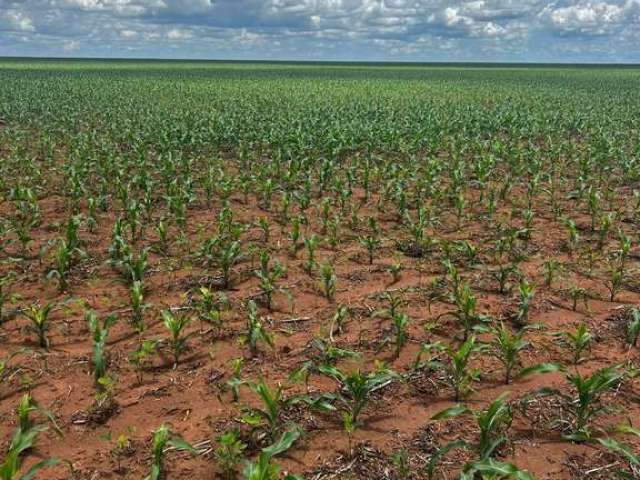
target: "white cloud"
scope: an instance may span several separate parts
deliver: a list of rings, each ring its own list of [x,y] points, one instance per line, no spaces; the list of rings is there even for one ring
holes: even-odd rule
[[[28,14],[22,11],[14,9],[10,9],[2,13],[0,11],[0,25],[5,22],[9,29],[24,32],[31,32],[35,30],[32,19]]]
[[[300,58],[338,58],[440,60],[456,59],[461,60],[540,60],[541,56],[565,58],[579,58],[621,58],[640,61],[640,0],[262,0],[0,0],[0,54],[19,55],[23,52],[59,53],[68,42],[74,42],[72,51],[88,55],[117,55],[122,52],[135,51],[137,55],[162,56],[170,45],[172,55],[215,57],[219,55],[286,58],[290,55]]]
[[[630,0],[621,4],[602,2],[579,2],[570,6],[558,7],[551,5],[544,10],[542,15],[549,23],[554,30],[563,33],[576,33],[590,35],[602,35],[609,34],[629,23],[634,23],[634,17],[639,4],[638,0]]]
[[[70,40],[72,41],[68,41],[64,42],[63,46],[63,50],[67,53],[69,53],[77,51],[80,49],[80,42],[79,42],[75,40]]]
[[[192,32],[189,31],[184,29],[172,28],[174,29],[169,30],[166,35],[168,39],[173,40],[184,40],[192,38],[193,36]]]

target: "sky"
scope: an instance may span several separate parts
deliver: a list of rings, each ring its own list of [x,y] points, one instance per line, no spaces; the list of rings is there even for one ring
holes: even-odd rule
[[[442,1],[438,0],[0,0],[0,56],[176,58],[195,59],[392,61],[580,62],[611,62],[640,63],[640,0],[569,1],[505,0]]]

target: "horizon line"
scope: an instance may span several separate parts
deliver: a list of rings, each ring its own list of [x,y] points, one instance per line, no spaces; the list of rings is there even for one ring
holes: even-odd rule
[[[70,56],[6,56],[0,55],[0,61],[13,60],[74,61],[122,61],[175,62],[219,63],[270,64],[339,64],[351,65],[355,64],[370,65],[397,65],[418,66],[422,65],[445,66],[451,65],[456,66],[474,65],[481,66],[511,65],[516,66],[611,66],[640,67],[640,61],[635,63],[626,62],[588,61],[498,61],[472,60],[448,61],[434,60],[430,61],[406,60],[402,61],[384,60],[356,60],[320,59],[316,60],[284,59],[260,59],[188,58],[144,57],[103,57],[81,56],[76,57]]]

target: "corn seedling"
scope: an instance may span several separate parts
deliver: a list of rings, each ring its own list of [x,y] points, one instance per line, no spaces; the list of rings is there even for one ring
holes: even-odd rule
[[[506,293],[511,290],[511,286],[509,281],[517,272],[517,267],[513,264],[500,264],[496,269],[491,271],[491,274],[498,283],[499,287],[499,293],[502,294]]]
[[[60,433],[50,413],[40,407],[37,403],[29,394],[23,396],[19,404],[18,411],[18,425],[13,434],[7,451],[0,466],[0,480],[29,480],[35,477],[41,469],[59,464],[59,460],[53,458],[41,460],[32,466],[22,475],[20,475],[23,460],[22,456],[32,448],[39,434],[45,432],[47,429],[46,425],[40,424],[34,424],[30,417],[31,412],[39,412],[45,415],[52,424],[55,430]]]
[[[48,349],[49,345],[49,340],[47,333],[50,327],[50,314],[54,308],[54,304],[49,303],[42,307],[36,304],[30,306],[23,311],[23,315],[31,321],[30,329],[36,333],[38,340],[38,345],[42,348]]]
[[[360,238],[360,242],[365,248],[367,252],[369,265],[372,265],[374,260],[375,252],[381,247],[382,243],[380,239],[376,236],[372,235],[368,235]]]
[[[337,278],[332,265],[327,263],[321,265],[320,270],[321,283],[323,292],[325,296],[329,302],[333,302],[336,292],[336,288]]]
[[[325,394],[326,405],[331,404],[333,409],[343,413],[349,414],[351,421],[355,426],[359,425],[359,416],[368,403],[371,396],[374,392],[393,382],[397,377],[396,373],[385,368],[378,369],[367,374],[357,370],[353,372],[347,373],[334,366],[326,365],[319,366],[319,372],[327,376],[337,382],[340,388],[336,394]]]
[[[131,286],[130,291],[130,298],[132,311],[131,320],[132,325],[137,332],[141,332],[145,330],[144,317],[144,311],[147,309],[148,305],[144,303],[144,288],[141,281],[134,281]]]
[[[236,478],[237,470],[244,456],[244,452],[246,445],[239,439],[237,431],[230,431],[224,433],[217,438],[218,446],[214,451],[214,456],[217,462],[223,479],[228,480],[232,480]]]
[[[304,264],[304,268],[309,275],[311,275],[317,264],[315,257],[316,250],[318,246],[319,242],[318,237],[314,234],[310,237],[304,239],[304,243],[308,255],[307,259]]]
[[[271,310],[273,305],[273,297],[276,292],[281,292],[288,294],[287,290],[281,287],[276,286],[276,281],[280,279],[284,274],[284,269],[279,262],[275,262],[273,266],[270,266],[270,260],[268,252],[262,251],[260,257],[261,268],[255,272],[259,280],[259,284],[262,298],[267,309]]]
[[[572,311],[576,312],[579,300],[582,299],[584,304],[585,309],[588,309],[588,292],[583,288],[572,285],[569,290],[569,294],[571,298],[572,302]]]
[[[512,410],[507,401],[509,393],[505,392],[498,397],[488,406],[486,410],[473,410],[462,405],[457,405],[442,411],[433,416],[431,420],[443,420],[453,418],[462,415],[470,415],[474,417],[480,432],[479,440],[476,449],[480,459],[486,459],[495,456],[497,450],[501,445],[507,441],[506,432],[510,428],[513,418]]]
[[[156,233],[158,237],[157,246],[157,251],[166,256],[169,252],[170,244],[169,246],[168,231],[168,225],[164,220],[160,220],[155,228]]]
[[[246,383],[246,381],[242,379],[242,370],[244,363],[243,358],[236,358],[231,361],[232,373],[228,381],[227,382],[227,386],[231,389],[234,402],[238,402],[239,399],[240,387]]]
[[[165,451],[167,447],[171,447],[176,450],[181,451],[186,451],[195,455],[199,453],[194,447],[180,437],[173,434],[168,426],[163,424],[154,431],[152,442],[152,460],[151,471],[145,480],[161,480],[163,477],[163,467]]]
[[[555,422],[566,432],[564,438],[577,442],[589,440],[592,435],[592,425],[594,420],[598,415],[611,410],[610,406],[603,404],[602,399],[603,395],[616,389],[625,376],[617,367],[607,367],[594,372],[589,376],[584,376],[578,372],[573,374],[567,373],[565,377],[575,393],[567,394],[558,389],[545,387],[524,398],[542,396],[554,396],[559,398],[569,418],[562,417]]]
[[[254,407],[245,409],[246,413],[242,418],[242,422],[254,428],[264,432],[269,439],[273,440],[282,431],[285,426],[282,419],[284,413],[290,406],[303,400],[304,397],[299,396],[295,396],[288,398],[284,398],[284,390],[282,386],[272,389],[262,379],[258,382],[249,384],[250,389],[258,396],[262,403],[262,408]]]
[[[105,350],[106,343],[110,328],[117,322],[117,317],[113,315],[106,316],[101,323],[94,311],[88,311],[85,316],[90,331],[92,335],[93,345],[92,363],[94,380],[97,384],[100,378],[105,377],[107,373],[107,360]]]
[[[519,302],[515,320],[518,325],[526,325],[529,320],[529,313],[534,296],[535,288],[523,277],[520,282],[519,287]]]
[[[397,259],[387,267],[387,271],[391,274],[392,278],[391,285],[396,284],[400,280],[402,271],[404,267],[400,260]]]
[[[149,339],[141,341],[137,349],[129,355],[129,362],[136,368],[136,372],[138,384],[142,384],[144,371],[147,369],[151,362],[152,357],[157,353],[158,341],[154,340],[147,340]]]
[[[590,346],[593,340],[593,335],[590,333],[586,324],[582,322],[575,332],[562,332],[555,335],[557,337],[565,341],[569,346],[572,351],[572,361],[573,365],[576,365],[585,359],[584,353]]]
[[[453,293],[453,299],[459,311],[453,313],[463,331],[463,340],[466,340],[474,329],[489,319],[485,316],[477,313],[476,309],[477,303],[477,299],[471,290],[468,284],[464,283],[459,286]]]
[[[259,457],[257,462],[247,462],[243,471],[243,480],[278,480],[280,477],[280,468],[272,462],[272,458],[290,449],[293,444],[299,438],[300,434],[298,430],[292,430],[284,433],[275,443],[268,447],[263,449]],[[303,480],[288,473],[283,480]]]
[[[223,322],[222,312],[230,308],[230,302],[227,296],[221,292],[215,293],[206,287],[201,287],[199,290],[200,298],[196,308],[198,312],[198,316],[201,322],[204,322],[209,324],[216,329],[216,333],[219,335],[221,331]]]
[[[561,267],[560,263],[554,259],[549,259],[544,262],[543,267],[544,270],[545,284],[547,288],[551,288],[554,280],[560,271]]]
[[[59,289],[62,292],[66,290],[68,286],[68,277],[71,267],[72,251],[66,241],[60,241],[56,250],[55,257],[55,265],[51,268],[47,274],[47,279],[57,278]]]
[[[530,343],[524,339],[526,328],[513,333],[510,329],[501,322],[499,327],[492,329],[493,339],[491,343],[491,352],[503,365],[505,369],[504,383],[509,384],[513,378],[513,374],[520,364],[520,353],[528,347]],[[541,363],[520,370],[517,376],[519,378],[533,374],[546,373],[556,371],[560,368],[554,364],[548,363]]]
[[[294,217],[291,221],[291,229],[289,233],[289,238],[291,242],[290,254],[295,257],[297,252],[300,247],[301,229],[300,230],[301,221],[299,217]]]
[[[397,312],[392,318],[393,335],[395,348],[394,351],[394,357],[398,358],[402,349],[406,343],[408,338],[408,334],[407,330],[409,323],[409,318],[407,314]]]
[[[411,471],[411,466],[409,460],[409,454],[407,450],[403,448],[394,453],[392,457],[392,462],[394,466],[397,477],[401,480],[409,478]]]
[[[346,320],[349,315],[349,311],[348,307],[342,305],[337,307],[336,311],[331,319],[329,330],[329,337],[332,342],[333,340],[333,335],[343,333],[344,329],[344,324]]]
[[[124,272],[125,279],[132,284],[137,281],[141,283],[144,279],[145,274],[149,267],[148,262],[148,256],[149,248],[144,248],[136,255],[130,253],[126,255],[120,264]]]
[[[245,336],[245,342],[249,345],[251,356],[253,357],[257,356],[259,343],[263,343],[272,348],[274,347],[273,339],[270,333],[265,328],[258,314],[257,304],[252,299],[248,303],[248,313],[247,332]]]
[[[168,342],[169,349],[173,357],[173,368],[176,368],[182,355],[188,348],[187,343],[188,335],[185,335],[183,331],[186,326],[192,321],[191,317],[184,315],[174,315],[171,311],[163,310],[162,315],[164,326],[169,331],[170,335]]]
[[[571,254],[577,249],[580,239],[577,227],[575,222],[570,219],[566,219],[564,223],[567,230],[567,235],[568,235],[566,243],[567,248],[570,254]]]
[[[615,473],[617,477],[623,480],[633,480],[639,476],[640,472],[640,455],[636,454],[631,446],[620,442],[613,438],[608,437],[606,438],[598,438],[597,442],[611,452],[617,454],[625,460],[628,466],[627,468],[622,468],[618,467]],[[623,429],[623,433],[632,433],[640,437],[640,433],[635,429]]]
[[[496,399],[484,410],[473,410],[462,405],[458,405],[442,411],[431,418],[435,420],[443,420],[452,418],[462,415],[470,415],[474,417],[480,433],[478,443],[470,443],[465,440],[459,440],[451,442],[438,450],[433,454],[427,467],[427,473],[429,478],[433,477],[437,463],[443,455],[456,448],[464,448],[476,452],[478,459],[465,464],[460,475],[460,479],[471,480],[478,478],[489,478],[493,479],[510,478],[521,480],[530,480],[534,479],[527,472],[520,470],[514,465],[494,460],[498,449],[508,441],[507,434],[513,419],[512,409],[506,401],[509,393],[505,392]]]
[[[610,302],[614,302],[618,293],[621,289],[624,279],[623,272],[620,268],[616,266],[612,266],[609,270],[609,276],[608,280],[605,285],[610,294],[609,297]]]
[[[6,303],[10,298],[9,287],[12,281],[12,277],[10,274],[4,276],[0,278],[0,327],[4,321],[4,307]]]
[[[447,381],[454,391],[454,401],[459,401],[472,390],[472,382],[478,379],[480,372],[476,369],[470,368],[470,362],[476,354],[484,351],[487,347],[477,343],[475,336],[470,336],[466,341],[462,343],[458,349],[454,349],[453,346],[445,346],[440,343],[428,344],[423,344],[414,364],[414,368],[431,367],[441,370],[445,373]],[[422,355],[436,353],[436,357],[422,362]],[[438,358],[438,353],[444,357]]]

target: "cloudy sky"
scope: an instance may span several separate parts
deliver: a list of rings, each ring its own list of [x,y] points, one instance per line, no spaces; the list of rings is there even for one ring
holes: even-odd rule
[[[569,1],[505,0],[444,1],[438,0],[0,0],[0,56],[61,56],[255,59],[458,61],[640,62],[640,0]]]

